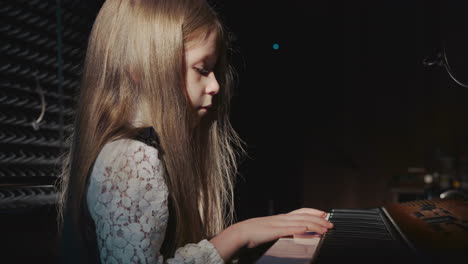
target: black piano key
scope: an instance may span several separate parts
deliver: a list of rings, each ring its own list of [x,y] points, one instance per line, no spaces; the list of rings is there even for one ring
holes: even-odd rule
[[[334,224],[334,228],[328,231],[323,237],[321,243],[320,250],[318,254],[319,263],[327,263],[328,260],[336,259],[337,257],[345,259],[349,256],[364,256],[369,260],[375,258],[375,264],[383,260],[376,257],[386,255],[390,256],[398,251],[400,241],[396,241],[396,234],[390,229],[388,224],[384,219],[383,213],[377,208],[371,209],[332,209],[328,220]],[[387,252],[381,252],[383,248]]]
[[[360,214],[371,214],[375,215],[376,213],[378,216],[379,212],[378,209],[372,208],[374,209],[333,209],[332,208],[331,213],[343,213]]]
[[[341,231],[340,234],[332,234],[326,239],[349,239],[353,238],[364,239],[386,240],[395,240],[389,235],[381,235],[368,233],[366,234],[357,233],[355,232]]]
[[[337,221],[331,220],[335,227],[341,226],[343,229],[348,228],[357,228],[362,230],[366,228],[381,229],[386,230],[387,228],[386,224],[367,221],[346,221],[340,220],[342,221]]]
[[[381,224],[377,224],[368,222],[347,222],[349,223],[343,222],[331,222],[333,223],[335,228],[339,227],[343,229],[352,229],[356,228],[361,230],[365,230],[366,228],[376,230],[376,231],[381,230],[387,230],[385,225]]]
[[[363,214],[359,214],[341,213],[331,213],[330,218],[339,219],[346,219],[350,220],[353,219],[372,220],[377,220],[381,219],[379,215]]]

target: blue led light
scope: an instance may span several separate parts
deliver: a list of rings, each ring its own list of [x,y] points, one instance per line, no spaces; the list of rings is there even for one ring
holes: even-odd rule
[[[280,49],[279,48],[279,44],[278,43],[274,43],[273,45],[273,49],[276,50]]]

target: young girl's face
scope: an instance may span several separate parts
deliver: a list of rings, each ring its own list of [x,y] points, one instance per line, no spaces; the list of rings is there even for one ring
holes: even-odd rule
[[[199,118],[203,117],[208,111],[212,111],[213,96],[219,92],[219,84],[213,71],[217,61],[216,46],[216,33],[210,33],[207,38],[201,39],[195,39],[188,44],[185,50],[186,72],[186,88],[189,99],[194,110]]]

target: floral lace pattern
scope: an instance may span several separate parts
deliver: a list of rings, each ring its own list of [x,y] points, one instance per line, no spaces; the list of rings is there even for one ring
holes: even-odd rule
[[[164,169],[158,157],[158,150],[141,142],[130,139],[121,139],[106,144],[98,156],[90,176],[87,197],[87,204],[96,227],[96,235],[102,263],[163,263],[163,256],[160,255],[159,250],[164,239],[168,218],[168,191],[163,177]],[[169,264],[190,263],[224,263],[217,251],[209,241],[203,240],[196,244],[189,244],[176,250],[175,257],[165,261]]]

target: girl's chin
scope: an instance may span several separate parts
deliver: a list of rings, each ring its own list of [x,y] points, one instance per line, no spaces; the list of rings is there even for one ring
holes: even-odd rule
[[[198,116],[200,117],[204,116],[208,113],[208,109],[204,108],[200,108],[198,111]]]
[[[196,117],[195,119],[196,125],[200,124],[202,122],[209,122],[213,117],[214,112],[213,112],[209,109],[198,109],[196,113]]]
[[[198,126],[203,119],[208,115],[208,113],[207,109],[197,109],[195,113],[193,122],[193,126]]]

